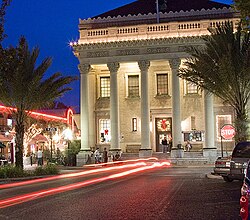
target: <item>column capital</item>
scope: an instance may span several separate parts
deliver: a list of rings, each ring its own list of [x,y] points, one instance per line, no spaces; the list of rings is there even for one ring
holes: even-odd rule
[[[146,60],[140,60],[139,62],[138,60],[138,65],[141,71],[147,71],[148,70],[150,65],[150,61]]]
[[[78,68],[80,72],[80,74],[88,74],[91,68],[92,67],[88,64],[80,64],[79,63]]]
[[[169,59],[169,64],[171,69],[179,69],[179,67],[181,63],[181,59],[179,58],[171,58],[173,59]]]
[[[118,72],[118,71],[120,67],[120,63],[118,62],[109,62],[111,63],[107,63],[107,66],[109,70],[111,73]]]

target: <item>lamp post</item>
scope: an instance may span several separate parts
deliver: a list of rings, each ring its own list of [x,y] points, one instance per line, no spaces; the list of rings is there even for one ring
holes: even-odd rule
[[[53,151],[52,153],[53,149],[53,132],[56,132],[57,130],[57,128],[53,127],[48,127],[47,129],[46,127],[46,131],[48,131],[50,136],[51,145],[50,146],[51,150],[50,148],[50,159],[52,163],[52,157]]]
[[[68,163],[69,161],[69,150],[70,146],[69,148],[70,142],[73,138],[72,131],[72,130],[68,128],[66,129],[65,129],[63,133],[64,133],[64,136],[67,141],[68,155]]]

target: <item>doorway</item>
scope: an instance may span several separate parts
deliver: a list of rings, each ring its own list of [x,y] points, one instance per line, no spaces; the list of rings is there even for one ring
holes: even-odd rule
[[[162,140],[163,140],[165,136],[167,140],[170,145],[170,149],[171,148],[172,138],[172,118],[167,118],[163,117],[165,118],[156,118],[155,120],[155,124],[156,142],[156,152],[163,152],[162,145]]]

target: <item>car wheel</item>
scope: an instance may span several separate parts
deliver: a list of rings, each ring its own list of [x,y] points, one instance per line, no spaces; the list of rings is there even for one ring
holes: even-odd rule
[[[223,176],[224,181],[228,182],[232,182],[234,180],[232,179],[231,178],[227,176]]]

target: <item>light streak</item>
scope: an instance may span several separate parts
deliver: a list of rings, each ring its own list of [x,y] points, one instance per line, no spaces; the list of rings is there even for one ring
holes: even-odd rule
[[[89,180],[81,182],[55,188],[50,188],[52,189],[38,191],[27,194],[22,195],[2,200],[0,200],[0,208],[4,208],[32,200],[43,197],[62,192],[64,192],[76,189],[92,184],[98,183],[119,178],[130,175],[131,174],[141,172],[143,171],[152,169],[166,165],[170,165],[170,163],[168,162],[164,162],[162,163],[155,163],[151,164],[153,165],[140,167],[130,170],[115,174],[111,174],[111,175],[99,178]]]
[[[41,113],[34,111],[25,111],[28,113],[35,116],[41,116],[47,118],[53,119],[60,120],[67,122],[68,119],[66,118],[54,115],[47,114],[43,113]],[[0,105],[0,109],[6,110],[9,111],[17,111],[17,109],[12,107],[8,107],[3,105]],[[73,112],[71,109],[70,110]]]
[[[92,170],[83,171],[74,173],[64,174],[48,177],[41,178],[37,179],[24,181],[12,183],[4,184],[0,185],[0,189],[2,189],[14,187],[31,184],[38,183],[42,182],[55,180],[59,179],[70,178],[78,177],[90,174],[98,173],[103,172],[120,169],[123,169],[138,166],[144,166],[147,164],[144,162],[137,162],[139,163],[130,164],[119,166],[110,167],[100,168]]]
[[[151,157],[149,158],[143,158],[137,159],[125,160],[117,161],[109,162],[105,163],[93,164],[84,165],[83,167],[96,167],[106,165],[118,164],[125,163],[135,162],[144,161],[157,160],[159,159],[155,157]]]

